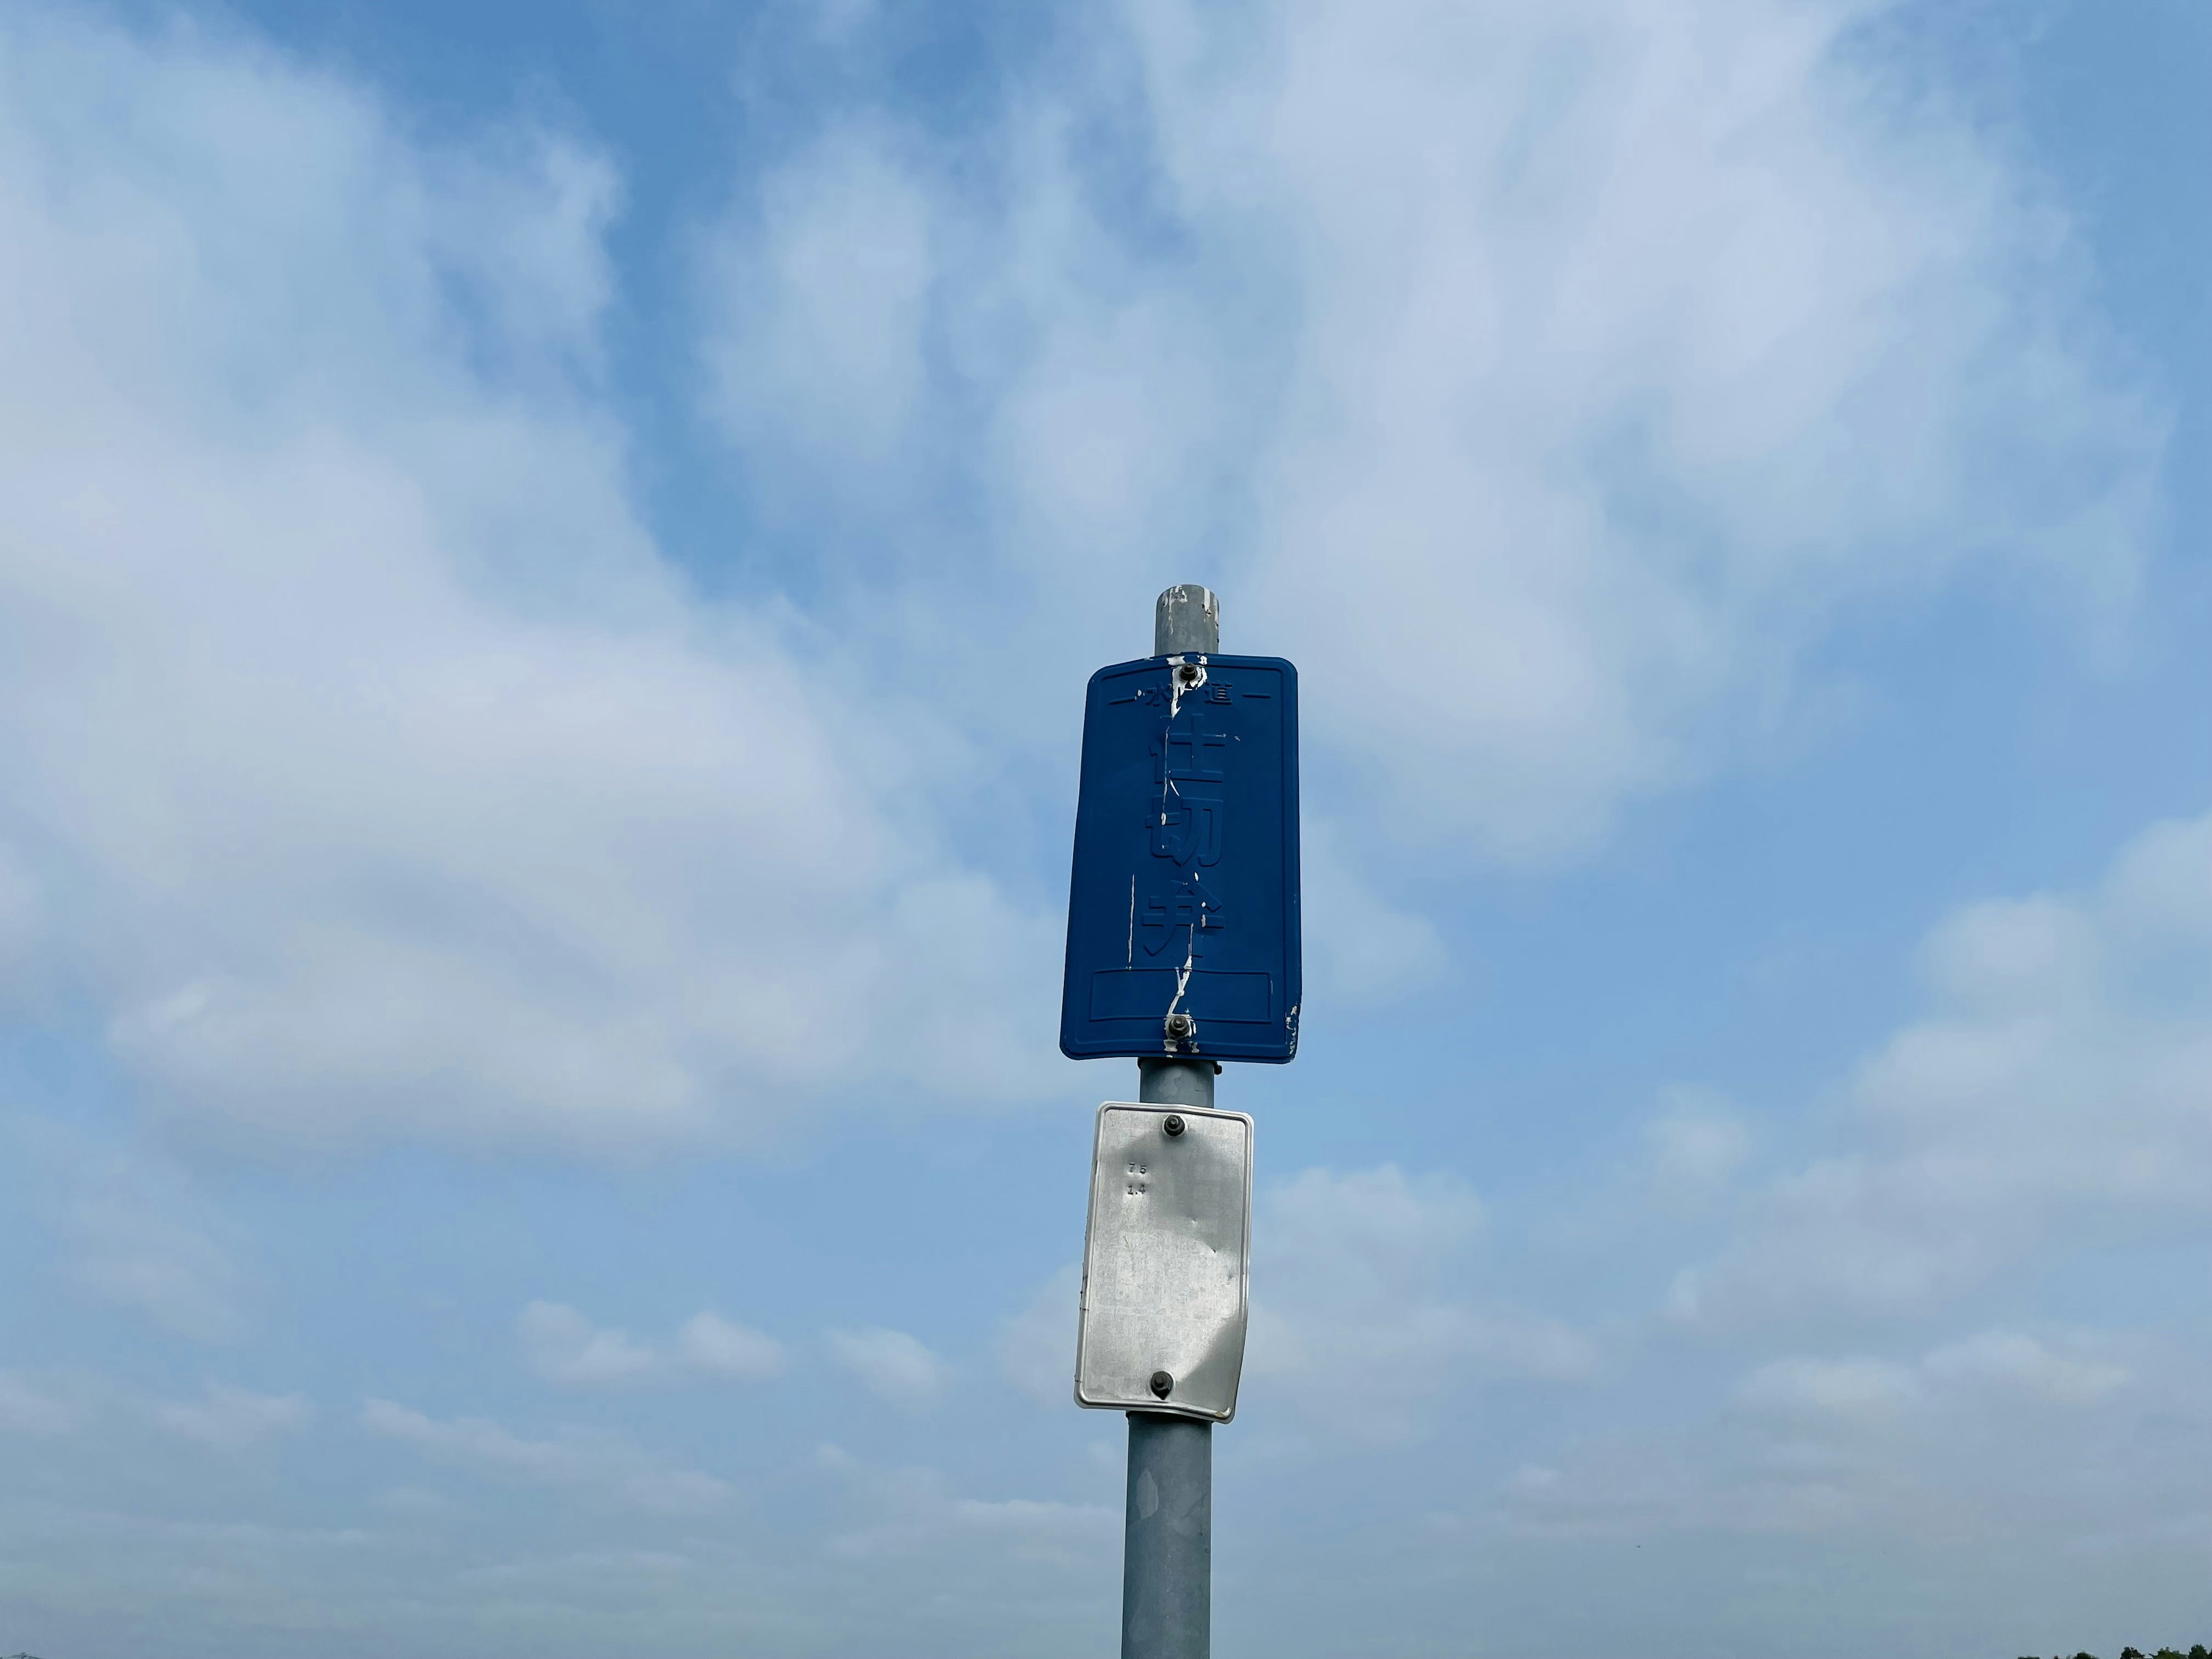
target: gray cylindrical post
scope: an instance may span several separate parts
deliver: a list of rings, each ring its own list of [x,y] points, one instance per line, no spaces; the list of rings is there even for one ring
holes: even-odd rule
[[[1218,599],[1208,589],[1195,584],[1182,584],[1164,589],[1156,602],[1153,654],[1157,656],[1190,654],[1213,654],[1219,650]]]
[[[1153,655],[1217,654],[1219,648],[1218,599],[1203,586],[1183,584],[1164,589],[1156,602]],[[1212,1107],[1217,1067],[1213,1062],[1147,1057],[1139,1059],[1139,1102]]]
[[[1211,1424],[1192,1419],[1132,1411],[1129,1421],[1121,1659],[1207,1659],[1210,1653],[1211,1504]],[[1164,591],[1156,605],[1154,655],[1215,654],[1218,650],[1218,608],[1215,595],[1200,586],[1180,585]],[[1139,1060],[1139,1102],[1211,1108],[1214,1103],[1215,1063],[1147,1056]]]
[[[1211,1425],[1194,1419],[1131,1412],[1127,1499],[1121,1659],[1207,1659],[1210,1652]]]

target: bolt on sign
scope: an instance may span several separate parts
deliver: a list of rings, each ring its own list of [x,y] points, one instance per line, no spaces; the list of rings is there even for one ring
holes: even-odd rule
[[[1217,655],[1158,657],[1100,669],[1087,690],[1072,881],[1060,1042],[1069,1057],[1149,1056],[1285,1063],[1295,1055],[1302,986],[1297,813],[1296,671],[1286,659]]]
[[[1183,1105],[1106,1103],[1097,1115],[1075,1382],[1075,1400],[1085,1407],[1170,1413],[1226,1423],[1234,1416],[1247,1323],[1253,1120],[1247,1115]]]

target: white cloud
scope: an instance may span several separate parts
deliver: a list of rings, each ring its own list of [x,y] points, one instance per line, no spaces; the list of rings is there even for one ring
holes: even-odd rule
[[[1282,420],[1261,469],[1266,555],[1249,573],[1261,612],[1316,663],[1391,664],[1391,720],[1378,722],[1360,696],[1315,697],[1314,729],[1372,762],[1373,786],[1442,831],[1474,831],[1503,852],[1541,854],[1600,827],[1612,802],[1702,765],[1725,697],[1759,708],[1844,595],[1912,590],[1948,574],[1960,548],[1995,548],[2101,595],[2130,591],[2157,428],[2053,323],[2048,308],[2066,276],[2043,260],[2051,223],[1961,123],[1905,121],[1838,44],[1863,8],[1676,5],[1453,8],[1413,3],[1291,13],[1260,33],[1176,7],[1142,34],[1169,170],[1194,221],[1269,226],[1291,248],[1302,324]],[[1985,466],[2049,456],[2066,472],[2032,506],[1983,484]]]
[[[248,1327],[243,1300],[243,1275],[228,1249],[209,1233],[173,1212],[135,1205],[130,1190],[110,1188],[86,1197],[73,1213],[71,1231],[80,1252],[76,1269],[76,1283],[96,1298],[142,1313],[170,1332],[200,1342],[218,1343],[238,1340]]]
[[[1446,963],[1446,951],[1432,924],[1422,916],[1395,908],[1380,897],[1382,872],[1370,867],[1375,851],[1370,845],[1364,857],[1352,851],[1343,830],[1325,820],[1301,826],[1301,925],[1307,941],[1307,1003],[1355,1011],[1387,1005],[1393,998],[1436,979]]]
[[[743,201],[714,245],[707,362],[732,437],[767,491],[822,490],[821,513],[864,516],[952,574],[946,592],[889,608],[894,634],[934,642],[950,617],[1042,617],[1080,653],[1121,654],[1131,580],[1209,576],[1225,590],[1229,647],[1284,650],[1304,666],[1307,733],[1366,811],[1357,830],[1509,858],[1553,858],[1601,834],[1623,801],[1705,772],[1790,717],[1803,659],[1838,618],[1984,578],[2084,617],[2093,647],[2126,618],[2153,514],[2163,417],[2111,359],[2084,303],[2079,246],[2035,181],[1953,110],[1897,94],[1859,4],[1446,5],[1426,0],[1226,13],[1149,0],[1104,13],[1073,84],[1023,86],[979,151],[948,155],[874,112],[839,118]],[[1104,189],[1093,159],[1102,130],[1129,176]],[[984,716],[1055,740],[1028,707]],[[837,238],[857,255],[817,277]],[[795,367],[792,341],[826,343]]]
[[[171,1335],[210,1345],[238,1342],[252,1330],[257,1277],[245,1261],[236,1228],[184,1170],[143,1141],[101,1142],[55,1121],[25,1115],[8,1123],[12,1154],[36,1174],[37,1206],[63,1246],[59,1255],[70,1285],[92,1300],[142,1316]]]
[[[599,1386],[637,1380],[660,1370],[664,1361],[650,1349],[635,1345],[623,1331],[596,1328],[583,1314],[564,1304],[533,1300],[517,1320],[517,1329],[530,1370],[544,1379],[570,1386]]]
[[[2196,1361],[2142,1340],[2090,1332],[1988,1329],[1910,1357],[1789,1355],[1764,1363],[1741,1378],[1725,1407],[1632,1435],[1591,1434],[1555,1463],[1522,1470],[1504,1484],[1508,1528],[1541,1533],[1646,1536],[1668,1530],[1772,1534],[1871,1528],[1882,1536],[1946,1544],[2002,1536],[2011,1547],[2043,1548],[2049,1536],[2146,1543],[2182,1512],[2197,1512],[2173,1477],[2172,1459],[2193,1456],[2212,1427],[2199,1392],[2160,1374],[2190,1372]],[[2039,1526],[2047,1515],[2067,1518],[2047,1535]]]
[[[2021,1332],[1986,1331],[1931,1352],[1923,1363],[1927,1375],[1939,1382],[1968,1387],[1992,1384],[2007,1385],[2058,1403],[2083,1406],[2100,1400],[2130,1380],[2127,1369],[2096,1356],[2057,1351],[2039,1340]]]
[[[1932,930],[1921,955],[1929,1008],[1865,1061],[1850,1084],[1850,1143],[1778,1181],[1760,1199],[1737,1242],[1713,1262],[1679,1277],[1670,1299],[1677,1314],[1706,1322],[1798,1318],[1837,1307],[1904,1315],[1936,1308],[2025,1255],[2066,1219],[2137,1231],[2201,1222],[2212,1210],[2212,817],[2154,825],[2123,850],[2092,890],[1966,906]]]
[[[1357,1433],[1389,1436],[1410,1432],[1435,1398],[1458,1386],[1510,1377],[1571,1380],[1587,1376],[1595,1360],[1589,1341],[1561,1322],[1465,1293],[1477,1274],[1467,1252],[1482,1231],[1482,1206],[1463,1182],[1446,1173],[1412,1178],[1389,1166],[1349,1173],[1312,1168],[1262,1194],[1254,1227],[1254,1293],[1247,1375],[1315,1412],[1340,1415],[1347,1378],[1358,1378]]]
[[[880,1328],[833,1331],[828,1336],[835,1357],[881,1398],[903,1410],[920,1411],[935,1404],[950,1378],[950,1368],[918,1339],[908,1334]]]
[[[15,1370],[0,1370],[0,1431],[46,1437],[69,1432],[80,1422],[79,1403],[61,1388]]]
[[[1031,1498],[982,1499],[955,1496],[939,1471],[921,1468],[886,1468],[867,1462],[834,1443],[819,1448],[816,1461],[839,1480],[856,1501],[860,1514],[833,1536],[832,1548],[842,1556],[866,1559],[949,1554],[970,1559],[977,1548],[1029,1565],[1078,1566],[1119,1533],[1121,1510],[1106,1505]]]
[[[857,694],[840,642],[787,638],[788,613],[703,603],[655,552],[630,498],[623,433],[603,412],[592,367],[612,280],[602,235],[620,194],[605,159],[563,134],[520,125],[447,148],[414,143],[359,89],[264,52],[182,28],[145,40],[78,18],[14,13],[0,41],[0,240],[13,251],[0,286],[0,624],[14,644],[0,662],[1,951],[109,1012],[112,1050],[159,1106],[205,1129],[312,1147],[394,1135],[615,1148],[781,1133],[793,1091],[834,1099],[866,1084],[977,1101],[1033,1094],[1051,1024],[1031,963],[1052,935],[946,850],[909,757],[952,753],[915,704]],[[1010,1057],[981,1088],[963,1057],[979,1042]]]
[[[696,1371],[718,1377],[751,1380],[780,1375],[787,1361],[782,1345],[769,1336],[705,1310],[688,1321],[678,1334],[678,1347],[684,1361]]]
[[[1759,1368],[1743,1383],[1739,1397],[1756,1409],[1785,1413],[1804,1411],[1847,1417],[1884,1415],[1911,1403],[1918,1393],[1918,1378],[1910,1368],[1873,1358],[1832,1360],[1794,1358],[1773,1361]]]
[[[1650,1536],[1657,1532],[1862,1534],[1972,1553],[2001,1537],[2009,1558],[2058,1560],[2086,1547],[2137,1557],[2203,1528],[2203,1505],[2181,1476],[2211,1438],[2188,1321],[2164,1316],[2149,1329],[2125,1311],[2161,1283],[2163,1246],[2202,1236],[2212,1198],[2212,817],[2149,826],[2087,888],[1967,904],[1930,929],[1919,956],[1925,1006],[1851,1073],[1826,1124],[1832,1146],[1747,1196],[1729,1183],[1743,1154],[1741,1128],[1717,1097],[1677,1091],[1653,1130],[1654,1195],[1669,1209],[1682,1177],[1715,1198],[1695,1207],[1730,1229],[1715,1258],[1678,1276],[1669,1299],[1678,1326],[1722,1336],[1728,1353],[1765,1350],[1733,1384],[1692,1385],[1658,1423],[1553,1447],[1499,1492],[1507,1529],[1542,1536]],[[1989,1328],[1960,1310],[2041,1302],[2059,1261],[2084,1285],[2112,1270],[2133,1279],[2109,1329]],[[1636,1374],[1663,1375],[1659,1352],[1644,1348]],[[1677,1347],[1665,1364],[1698,1364]]]
[[[11,848],[0,842],[0,1007],[3,1007],[29,989],[28,981],[42,941],[45,903],[27,861]]]
[[[363,1406],[360,1421],[366,1429],[416,1446],[441,1461],[491,1475],[532,1484],[570,1488],[611,1503],[671,1514],[697,1514],[720,1509],[730,1496],[727,1483],[697,1471],[672,1468],[623,1432],[565,1426],[546,1439],[528,1439],[486,1418],[462,1418],[443,1422],[386,1400],[369,1399]]]
[[[1710,1091],[1679,1085],[1662,1092],[1662,1113],[1646,1127],[1650,1177],[1656,1199],[1664,1207],[1679,1212],[1695,1212],[1710,1205],[1723,1193],[1748,1156],[1751,1140],[1746,1126],[1725,1100]]]
[[[1431,1272],[1446,1255],[1479,1237],[1486,1218],[1481,1202],[1458,1176],[1444,1171],[1409,1178],[1392,1164],[1370,1170],[1342,1173],[1311,1168],[1268,1192],[1263,1201],[1286,1257],[1310,1279],[1322,1274],[1349,1279],[1362,1289],[1386,1276],[1395,1278]]]
[[[314,1414],[311,1403],[299,1395],[269,1395],[210,1382],[201,1401],[154,1401],[149,1408],[151,1418],[163,1427],[220,1451],[240,1451],[304,1427]]]
[[[932,203],[899,158],[888,132],[842,130],[768,182],[754,226],[726,228],[713,244],[704,279],[712,293],[714,323],[702,347],[710,374],[710,413],[738,444],[801,458],[831,451],[869,474],[892,459],[918,416],[927,386],[925,332],[933,273]]]
[[[47,1439],[96,1426],[106,1441],[131,1425],[144,1425],[221,1453],[242,1452],[304,1429],[315,1417],[313,1404],[301,1394],[267,1395],[216,1382],[206,1382],[200,1399],[179,1401],[145,1395],[103,1374],[87,1372],[0,1370],[0,1430]]]
[[[585,1315],[565,1304],[533,1300],[518,1318],[517,1330],[529,1369],[542,1379],[564,1386],[586,1389],[711,1378],[753,1380],[777,1375],[784,1366],[784,1349],[773,1338],[704,1310],[685,1323],[672,1344],[663,1348],[638,1343],[621,1330],[595,1327]]]
[[[995,1351],[1003,1375],[1040,1405],[1054,1407],[1067,1405],[1072,1396],[1081,1294],[1081,1267],[1073,1262],[1058,1272],[1041,1287],[1025,1309],[1000,1325]]]
[[[0,671],[3,947],[108,1012],[114,1051],[161,1106],[206,1129],[317,1146],[395,1135],[620,1149],[784,1133],[791,1094],[976,1101],[975,1049],[1010,1054],[983,1092],[1019,1100],[1045,1078],[1055,927],[969,866],[942,810],[1021,743],[1066,740],[1067,710],[1049,698],[934,696],[969,672],[943,625],[1019,613],[1058,657],[1093,661],[1142,647],[1128,590],[1212,547],[1240,642],[1303,658],[1315,747],[1379,824],[1516,856],[1553,854],[1784,706],[1795,656],[1846,602],[1917,593],[1973,561],[2027,564],[2123,603],[2157,427],[2069,322],[2064,229],[1962,125],[1881,107],[1835,39],[1855,13],[1747,3],[1723,30],[1699,9],[1484,8],[1442,21],[1414,4],[1296,11],[1249,31],[1159,5],[1110,21],[1137,85],[1024,90],[993,153],[1003,187],[985,193],[886,116],[836,117],[707,242],[708,400],[776,501],[896,550],[856,587],[825,532],[817,622],[701,601],[650,544],[595,378],[619,180],[588,143],[527,125],[423,146],[348,84],[184,31],[150,44],[72,19],[13,21],[1,171],[0,386],[24,402],[0,477],[0,567],[15,653]],[[1434,933],[1389,902],[1386,880],[1316,842],[1316,985],[1383,996],[1437,969]],[[1080,152],[1106,109],[1154,170],[1155,236],[1103,214]],[[94,123],[85,87],[113,88],[128,118]]]

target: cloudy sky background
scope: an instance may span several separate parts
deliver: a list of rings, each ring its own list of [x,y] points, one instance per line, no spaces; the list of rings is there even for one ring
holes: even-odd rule
[[[72,1659],[145,1656],[1099,1655],[1115,1640],[1122,1424],[1067,1401],[1090,1110],[1134,1079],[1053,1046],[1082,681],[1148,647],[1152,595],[1177,580],[1220,591],[1225,649],[1291,656],[1304,683],[1309,1001],[1295,1066],[1232,1068],[1221,1098],[1260,1121],[1254,1332],[1239,1420],[1218,1436],[1216,1643],[1235,1655],[2013,1655],[2212,1638],[2212,15],[2191,3],[1190,5],[295,5],[9,7],[0,24],[0,1646]]]

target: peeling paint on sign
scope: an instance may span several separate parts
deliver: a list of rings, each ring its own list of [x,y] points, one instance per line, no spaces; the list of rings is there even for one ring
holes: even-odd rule
[[[1295,669],[1281,659],[1189,654],[1154,658],[1099,671],[1089,686],[1071,900],[1061,1046],[1070,1055],[1145,1054],[1285,1061],[1295,1054],[1300,993]]]

